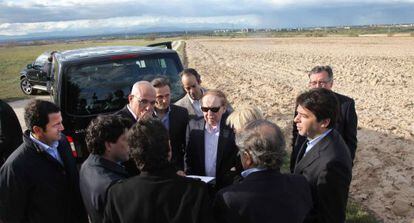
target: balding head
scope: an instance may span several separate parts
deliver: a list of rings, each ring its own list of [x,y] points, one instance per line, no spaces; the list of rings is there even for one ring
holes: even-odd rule
[[[132,95],[141,96],[145,95],[146,94],[154,94],[155,96],[155,90],[151,84],[150,82],[146,81],[137,81],[133,86],[131,92]]]
[[[155,89],[153,87],[150,82],[146,81],[137,81],[133,86],[130,95],[128,96],[129,104],[130,109],[132,110],[138,120],[144,117],[149,117],[152,115],[154,107],[156,95]]]

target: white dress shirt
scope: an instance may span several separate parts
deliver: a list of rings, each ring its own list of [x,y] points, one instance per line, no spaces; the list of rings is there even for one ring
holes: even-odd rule
[[[216,167],[217,157],[218,143],[220,131],[220,123],[215,127],[211,127],[210,125],[206,123],[205,128],[205,132],[204,136],[205,142],[205,170],[206,176],[216,177]]]
[[[198,117],[203,117],[203,113],[201,109],[201,105],[200,100],[195,100],[191,98],[189,94],[187,94],[187,98],[188,97],[195,112]],[[203,95],[204,93],[203,89],[202,88],[201,91]]]

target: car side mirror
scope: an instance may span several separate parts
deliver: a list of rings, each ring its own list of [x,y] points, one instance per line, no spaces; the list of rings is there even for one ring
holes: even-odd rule
[[[32,69],[33,67],[33,65],[31,64],[27,64],[27,69]]]

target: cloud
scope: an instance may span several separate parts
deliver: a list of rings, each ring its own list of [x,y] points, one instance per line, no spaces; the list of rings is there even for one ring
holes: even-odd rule
[[[94,29],[94,30],[118,28],[119,29],[128,29],[137,28],[137,30],[142,29],[160,26],[165,27],[188,27],[205,26],[221,24],[234,25],[238,26],[243,25],[257,26],[261,21],[256,16],[250,15],[243,15],[241,16],[228,16],[206,17],[174,17],[162,16],[158,17],[154,16],[128,17],[121,17],[105,19],[91,20],[75,20],[71,21],[49,22],[25,23],[6,23],[0,24],[0,35],[26,35],[32,33],[61,32],[73,32],[81,30]]]
[[[307,7],[318,6],[322,7],[358,5],[371,4],[383,4],[392,5],[414,3],[414,0],[365,0],[361,1],[349,0],[253,0],[205,0],[201,1],[185,0],[173,0],[169,1],[159,0],[143,1],[121,0],[109,0],[105,1],[99,0],[16,0],[0,0],[0,23],[31,22],[63,21],[83,19],[101,19],[115,17],[142,16],[146,15],[159,16],[190,16],[194,17],[199,16],[203,17],[236,15],[268,13],[290,7]]]
[[[230,28],[239,26],[259,28],[264,27],[287,27],[335,25],[343,24],[350,25],[376,23],[387,23],[414,22],[414,0],[295,0],[204,0],[200,1],[186,0],[172,0],[168,1],[160,0],[143,1],[119,0],[0,0],[0,35],[24,35],[32,33],[43,33],[51,31],[61,31],[74,32],[84,29],[110,29],[123,28],[127,29],[144,28],[160,26],[187,27],[200,27],[204,25],[222,27],[226,25]]]

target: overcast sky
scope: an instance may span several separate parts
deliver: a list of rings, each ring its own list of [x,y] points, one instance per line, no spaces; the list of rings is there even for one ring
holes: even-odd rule
[[[59,0],[0,0],[0,35],[13,36],[25,35],[37,33],[60,32],[70,33],[85,32],[95,30],[116,30],[135,31],[139,29],[147,29],[159,27],[166,28],[192,29],[203,28],[238,28],[242,27],[261,28],[273,28],[296,27],[351,25],[402,23],[414,23],[414,0],[364,0],[360,1],[348,0],[221,0],[173,0],[165,1],[157,0],[135,1],[127,0],[71,0],[67,1]]]

